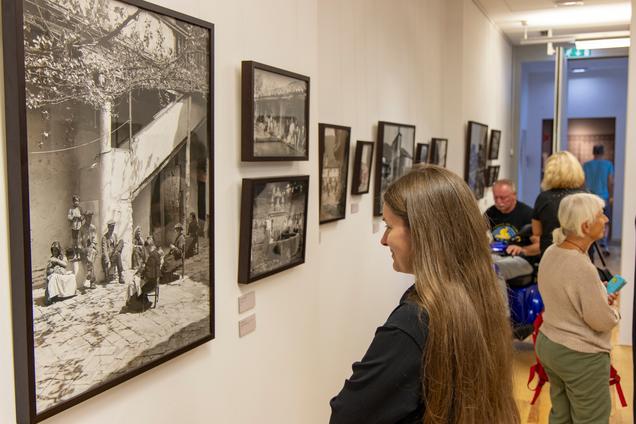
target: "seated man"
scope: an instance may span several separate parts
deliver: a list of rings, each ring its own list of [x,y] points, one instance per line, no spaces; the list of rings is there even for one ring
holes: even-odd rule
[[[493,260],[498,267],[502,278],[506,280],[519,276],[531,274],[533,270],[533,264],[539,256],[529,256],[526,247],[532,243],[519,235],[520,230],[531,223],[532,215],[532,208],[517,200],[515,184],[510,180],[502,179],[495,182],[493,186],[493,192],[495,204],[486,210],[485,214],[489,221],[493,238],[497,241],[504,241],[507,245],[506,252],[508,256],[493,255]]]
[[[147,295],[155,290],[161,276],[161,266],[162,258],[160,252],[156,247],[152,235],[145,239],[144,245],[146,250],[145,254],[146,258],[142,268],[139,269],[128,289],[128,300],[127,305],[130,310],[143,310],[152,305]]]

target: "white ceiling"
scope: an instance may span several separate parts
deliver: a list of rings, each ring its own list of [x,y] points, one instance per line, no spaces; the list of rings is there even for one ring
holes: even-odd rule
[[[578,6],[567,6],[556,7],[554,0],[473,0],[506,35],[514,45],[519,45],[524,33],[523,21],[527,21],[528,38],[540,37],[540,31],[551,30],[553,36],[576,34],[594,32],[617,31],[629,30],[631,18],[631,1],[603,0],[584,0],[584,5]]]

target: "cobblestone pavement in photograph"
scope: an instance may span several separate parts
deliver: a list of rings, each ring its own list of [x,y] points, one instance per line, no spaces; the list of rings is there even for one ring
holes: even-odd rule
[[[209,333],[209,314],[208,248],[201,242],[200,254],[185,260],[186,277],[182,280],[160,285],[159,301],[155,308],[138,313],[129,313],[125,306],[127,298],[127,284],[97,284],[96,288],[88,290],[80,289],[75,297],[54,303],[49,306],[44,306],[44,288],[34,289],[34,340],[36,364],[37,408],[40,411],[146,363],[187,344]],[[127,271],[126,280],[132,277],[132,271]]]

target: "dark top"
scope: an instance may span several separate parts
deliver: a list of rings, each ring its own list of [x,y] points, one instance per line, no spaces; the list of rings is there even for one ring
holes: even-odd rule
[[[161,273],[160,269],[161,261],[161,257],[156,249],[149,253],[148,257],[145,263],[142,276],[146,282],[154,282],[159,278]]]
[[[552,189],[540,193],[535,202],[532,218],[541,222],[542,228],[542,234],[540,238],[540,248],[542,256],[545,251],[552,243],[552,231],[561,226],[558,220],[558,210],[561,200],[568,195],[577,193],[586,192],[582,189]]]
[[[522,202],[517,201],[514,209],[508,213],[501,213],[494,205],[487,209],[485,213],[489,220],[493,237],[497,241],[505,241],[511,244],[526,245],[530,243],[528,239],[522,240],[518,237],[520,230],[525,226],[531,223],[533,212],[532,208]]]
[[[384,325],[377,329],[373,340],[362,360],[353,364],[353,374],[345,383],[339,394],[330,401],[332,412],[330,424],[364,423],[369,424],[421,424],[425,408],[422,399],[422,359],[428,331],[428,314],[408,298],[415,290],[413,285],[403,295],[399,305],[394,309]]]

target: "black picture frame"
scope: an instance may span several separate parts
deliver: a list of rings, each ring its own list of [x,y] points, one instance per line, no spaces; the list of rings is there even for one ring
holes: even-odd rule
[[[319,223],[323,224],[346,218],[346,208],[349,158],[351,127],[323,123],[319,123]]]
[[[484,190],[487,159],[488,126],[474,121],[469,121],[467,127],[466,149],[465,168],[465,180],[478,199],[483,197]]]
[[[382,211],[383,195],[387,187],[398,178],[406,173],[412,166],[415,153],[415,125],[403,124],[384,121],[379,121],[376,154],[374,198],[374,216],[382,216]]]
[[[368,193],[370,189],[370,181],[372,166],[373,164],[374,142],[364,141],[358,140],[356,144],[355,156],[354,157],[353,171],[351,193],[355,195],[364,194]]]
[[[496,165],[492,166],[488,166],[487,171],[487,185],[488,187],[492,187],[495,181],[497,181],[500,169],[500,165]]]
[[[245,178],[242,182],[241,212],[239,249],[238,283],[248,284],[304,263],[305,257],[309,179],[307,175],[259,178]]]
[[[488,151],[488,160],[497,160],[499,155],[499,149],[501,138],[501,131],[499,130],[492,129],[490,133],[490,139]]]
[[[432,138],[431,141],[430,163],[443,167],[446,167],[446,162],[448,143],[448,139],[442,138]]]
[[[430,154],[430,145],[427,143],[417,143],[416,146],[416,152],[414,160],[414,164],[421,163],[429,163]]]
[[[305,161],[309,159],[309,123],[310,77],[253,61],[242,61],[241,161]]]
[[[8,184],[12,187],[9,193],[11,288],[12,303],[16,417],[18,423],[37,423],[188,351],[214,338],[214,98],[214,24],[140,0],[97,2],[87,8],[71,2],[14,0],[3,2],[3,27]],[[155,236],[154,244],[165,246],[170,268],[155,269],[161,276],[160,283],[147,274],[135,281],[135,270],[128,267],[134,247],[134,225]],[[167,298],[196,285],[199,294],[196,310],[185,307],[183,315],[164,307]],[[176,242],[184,227],[197,230],[188,241],[179,239],[178,246],[200,255],[195,276],[193,263],[163,243],[172,236]],[[102,252],[97,245],[112,220],[121,243],[106,243],[111,261],[101,263],[95,256]],[[126,315],[136,313],[138,321],[148,321],[151,313],[163,324],[141,330]],[[171,207],[154,203],[154,194],[172,192]],[[159,329],[168,337],[182,338],[173,349],[159,334]],[[128,323],[130,332],[117,333],[115,321]],[[178,285],[168,286],[162,277],[178,278]],[[118,355],[108,354],[107,343],[118,348]],[[120,276],[113,280],[102,268],[113,270]],[[135,113],[132,101],[144,103]],[[60,38],[74,42],[58,45]],[[91,60],[76,61],[80,55]],[[125,300],[128,289],[135,291]],[[176,172],[170,180],[168,170]],[[190,336],[181,333],[188,327]],[[170,316],[175,322],[163,322]]]

